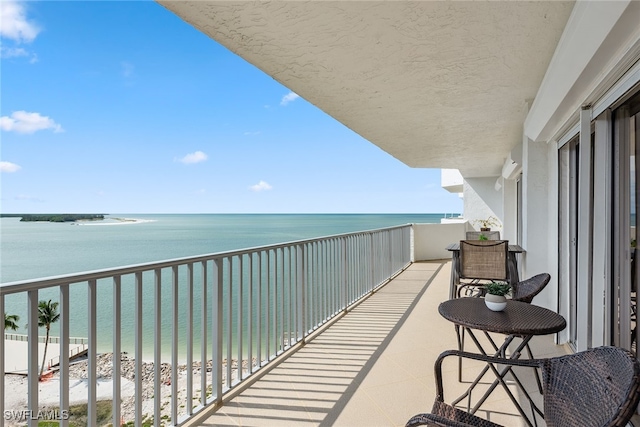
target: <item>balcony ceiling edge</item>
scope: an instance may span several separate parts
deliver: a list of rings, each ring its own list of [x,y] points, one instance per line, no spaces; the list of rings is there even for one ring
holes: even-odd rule
[[[457,168],[465,175],[492,176],[500,174],[504,160],[511,149],[522,137],[522,128],[528,100],[534,97],[573,7],[574,1],[546,2],[450,2],[446,1],[368,2],[248,2],[176,1],[158,0],[162,5],[193,26],[260,69],[355,132],[410,167],[429,168]]]

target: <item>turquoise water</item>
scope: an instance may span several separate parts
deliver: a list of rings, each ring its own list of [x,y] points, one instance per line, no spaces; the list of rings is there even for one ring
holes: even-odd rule
[[[232,214],[150,215],[116,214],[102,222],[91,222],[75,225],[68,223],[42,223],[20,222],[18,218],[0,218],[0,283],[81,272],[252,247],[411,223],[439,223],[443,215],[439,214]],[[111,339],[110,286],[99,286],[98,326],[99,348],[107,352]],[[86,287],[80,287],[75,291],[72,286],[72,314],[71,335],[86,336]],[[26,318],[26,294],[6,296],[6,312]],[[128,352],[134,350],[128,346],[133,340],[133,319],[125,316],[123,320],[123,345]],[[127,305],[132,303],[132,287],[123,285],[123,312],[128,312]],[[58,300],[58,289],[40,291],[39,298]],[[129,223],[113,221],[113,217],[143,219],[149,222]],[[145,307],[151,309],[153,296],[151,291],[145,298]],[[145,324],[145,335],[152,334],[153,324],[147,320]],[[22,321],[19,333],[25,333]],[[153,318],[150,310],[145,319]],[[52,334],[58,334],[54,324]],[[171,295],[167,288],[163,295]]]
[[[94,270],[265,245],[343,233],[411,223],[439,223],[443,215],[439,214],[238,214],[144,215],[121,214],[110,217],[145,219],[154,221],[134,224],[102,225],[98,222],[85,225],[74,225],[64,223],[20,222],[18,218],[0,218],[0,283]]]

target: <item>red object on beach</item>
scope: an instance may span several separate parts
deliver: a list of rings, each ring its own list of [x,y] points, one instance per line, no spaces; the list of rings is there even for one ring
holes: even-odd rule
[[[48,371],[39,377],[39,381],[41,382],[45,382],[53,378],[53,373],[52,371]]]

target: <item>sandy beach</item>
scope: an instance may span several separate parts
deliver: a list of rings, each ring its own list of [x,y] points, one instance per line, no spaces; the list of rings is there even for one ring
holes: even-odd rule
[[[156,222],[156,220],[145,219],[125,218],[107,218],[108,221],[78,221],[74,224],[85,226],[110,226],[117,225],[138,224],[143,223]]]
[[[135,391],[135,360],[122,353],[121,358],[121,391],[122,403],[121,407],[122,417],[125,423],[134,419]],[[12,411],[27,410],[27,379],[25,375],[5,374],[5,389],[12,392],[5,395],[5,410]],[[69,383],[69,396],[71,405],[86,403],[88,394],[87,363],[85,359],[70,364]],[[98,400],[112,401],[113,389],[113,353],[106,353],[98,356],[97,363],[97,388]],[[153,417],[155,399],[159,398],[154,393],[154,362],[142,362],[142,405],[143,417]],[[60,386],[59,374],[55,370],[53,377],[39,383],[39,409],[50,409],[57,408],[59,404]],[[161,417],[171,417],[171,380],[172,366],[166,362],[161,364]],[[179,414],[186,412],[187,384],[188,369],[185,364],[178,366],[178,391],[177,402]],[[200,394],[198,389],[200,385],[202,371],[200,362],[194,362],[191,372],[193,376],[193,406],[199,404]],[[211,386],[211,362],[203,369],[207,379],[207,385]],[[232,378],[237,377],[237,364],[234,359],[232,371]],[[226,362],[223,362],[223,380],[226,372]],[[10,419],[7,425],[18,425],[23,423],[12,423]],[[242,367],[247,368],[245,360]]]

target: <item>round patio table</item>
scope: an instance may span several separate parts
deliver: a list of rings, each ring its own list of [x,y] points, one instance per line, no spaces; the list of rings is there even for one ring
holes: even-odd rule
[[[486,351],[475,336],[473,330],[483,331],[488,339],[495,352],[492,356],[506,358],[507,348],[517,336],[523,340],[508,358],[518,359],[521,353],[533,336],[553,334],[562,331],[566,326],[566,321],[562,316],[546,308],[523,302],[508,300],[506,307],[503,311],[495,312],[486,307],[483,298],[459,298],[445,301],[439,305],[438,311],[446,319],[455,324],[456,328],[463,328],[469,335],[483,355],[487,355]],[[470,413],[475,413],[496,387],[500,383],[529,426],[533,425],[503,380],[507,373],[511,372],[513,378],[529,401],[535,422],[535,415],[534,411],[543,417],[543,413],[536,405],[517,377],[511,370],[510,365],[499,372],[494,366],[489,363],[460,398],[453,402],[453,406],[468,396],[469,400],[468,408]],[[471,410],[471,393],[474,388],[490,368],[497,378]],[[508,335],[501,346],[497,346],[489,334],[490,332]]]
[[[438,311],[444,318],[462,327],[508,335],[524,336],[547,335],[562,331],[566,326],[566,321],[562,316],[546,308],[523,302],[508,300],[504,311],[494,312],[487,308],[483,298],[459,298],[446,301],[439,305]]]

